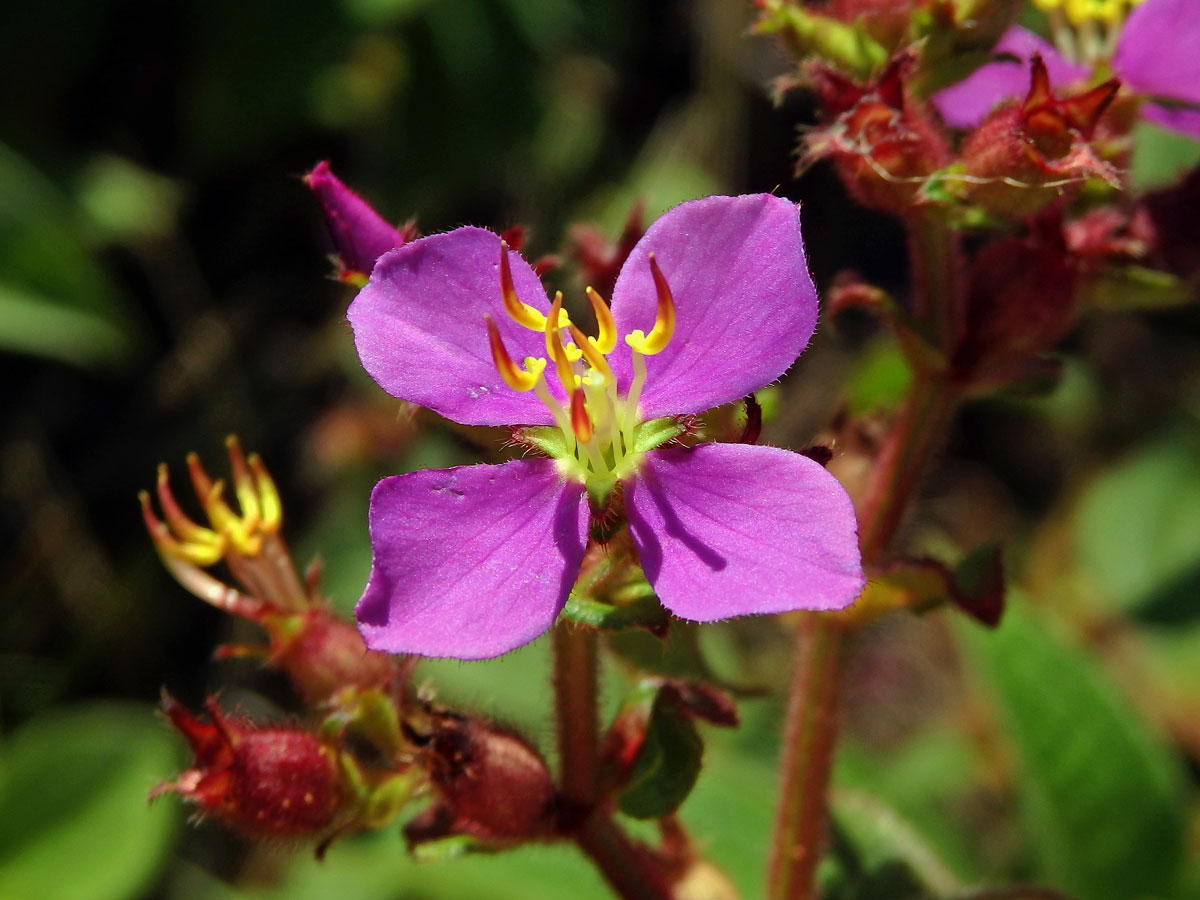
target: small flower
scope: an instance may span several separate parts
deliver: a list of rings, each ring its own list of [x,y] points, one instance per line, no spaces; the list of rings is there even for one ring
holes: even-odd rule
[[[674,208],[650,227],[627,258],[614,287],[611,307],[594,291],[587,291],[599,334],[588,338],[562,310],[561,294],[550,304],[534,271],[493,232],[470,227],[421,239],[384,256],[348,312],[362,364],[386,391],[466,425],[525,425],[520,434],[551,457],[410,473],[381,480],[370,500],[373,571],[356,613],[367,644],[374,649],[470,659],[496,656],[534,639],[553,622],[576,580],[587,543],[590,515],[622,505],[643,569],[665,607],[684,618],[706,622],[744,614],[845,607],[863,585],[853,508],[842,486],[816,462],[782,449],[738,444],[670,445],[683,428],[676,419],[742,398],[783,374],[814,333],[817,305],[794,204],[775,196],[700,199]]]
[[[1039,5],[1048,10],[1063,55],[1041,38],[1017,26],[1007,30],[993,51],[1003,58],[980,67],[966,79],[934,95],[933,101],[949,125],[965,129],[976,124],[1000,101],[1021,95],[1028,89],[1030,60],[1040,54],[1054,86],[1063,86],[1086,79],[1094,66],[1106,62],[1129,90],[1144,99],[1140,115],[1154,123],[1200,139],[1200,11],[1193,0],[1040,0]],[[1125,18],[1126,6],[1133,8]]]

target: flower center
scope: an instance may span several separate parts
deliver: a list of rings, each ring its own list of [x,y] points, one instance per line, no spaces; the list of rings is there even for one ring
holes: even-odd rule
[[[648,335],[638,328],[623,336],[632,354],[633,377],[622,396],[608,359],[618,344],[617,328],[607,302],[589,286],[585,291],[598,323],[598,335],[586,337],[562,309],[562,293],[557,291],[548,316],[519,300],[510,269],[507,245],[501,241],[500,290],[505,312],[519,325],[544,335],[547,356],[568,400],[565,408],[548,390],[545,374],[548,364],[546,357],[526,357],[520,366],[510,356],[492,319],[485,315],[493,360],[505,384],[517,391],[533,391],[553,415],[558,429],[531,429],[526,433],[538,446],[557,459],[565,474],[586,484],[590,493],[602,501],[618,480],[634,471],[643,453],[679,432],[673,423],[642,423],[637,409],[647,376],[645,358],[667,348],[675,328],[675,306],[671,291],[652,253],[648,260],[657,295],[656,317]],[[563,331],[571,338],[564,342]]]
[[[1121,27],[1132,8],[1144,0],[1034,0],[1035,6],[1047,14],[1055,44],[1064,56],[1079,63],[1093,65],[1112,56]]]

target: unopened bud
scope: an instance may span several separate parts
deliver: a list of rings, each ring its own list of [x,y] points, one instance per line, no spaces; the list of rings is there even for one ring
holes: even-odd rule
[[[173,724],[187,739],[195,756],[192,766],[172,782],[160,784],[151,791],[150,798],[174,791],[196,806],[199,816],[212,815],[247,835],[280,837],[321,836],[334,825],[342,800],[338,772],[332,752],[310,733],[292,728],[258,726],[222,713],[213,698],[205,704],[210,722],[201,721],[169,696],[164,698],[164,711]]]
[[[421,733],[410,727],[410,737],[420,749],[420,764],[427,772],[438,796],[436,805],[404,829],[407,837],[414,844],[453,834],[469,835],[487,846],[500,847],[553,836],[556,822],[556,793],[544,760],[528,742],[498,725],[432,708]]]
[[[1064,193],[1091,178],[1099,178],[1119,186],[1116,169],[1100,157],[1090,141],[1097,122],[1118,91],[1119,85],[1115,78],[1089,90],[1061,98],[1053,93],[1045,64],[1036,54],[1031,61],[1031,89],[1022,101],[1013,100],[998,107],[967,136],[962,146],[962,163],[965,176],[963,198],[995,215],[1017,219],[1033,214]]]
[[[325,607],[315,607],[306,613],[286,621],[276,628],[268,621],[267,627],[272,639],[271,664],[286,672],[293,686],[304,701],[313,706],[329,701],[335,694],[348,688],[367,690],[374,688],[388,689],[396,681],[400,671],[396,658],[367,648],[357,628],[338,618]]]
[[[322,161],[304,177],[305,183],[313,190],[321,204],[337,254],[339,280],[360,286],[365,284],[379,256],[414,239],[417,233],[415,223],[410,222],[401,229],[396,229],[386,221],[366,202],[336,177],[327,162]]]

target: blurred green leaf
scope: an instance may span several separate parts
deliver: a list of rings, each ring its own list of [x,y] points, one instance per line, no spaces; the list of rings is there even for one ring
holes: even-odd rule
[[[1171,185],[1186,171],[1200,162],[1200,142],[1190,137],[1175,133],[1143,120],[1136,125],[1133,132],[1133,152],[1131,164],[1131,185],[1134,191],[1140,192]]]
[[[166,236],[174,231],[182,194],[180,186],[173,180],[149,171],[121,157],[106,155],[94,159],[81,174],[78,191],[80,205],[102,235],[114,241],[146,239]]]
[[[130,347],[127,336],[115,322],[92,311],[60,304],[54,299],[0,280],[0,350],[24,353],[83,366],[111,364],[123,358]]]
[[[1085,283],[1081,291],[1080,302],[1082,306],[1110,310],[1143,309],[1163,309],[1182,305],[1192,301],[1192,292],[1180,279],[1169,273],[1134,265],[1111,265],[1105,267]]]
[[[695,784],[700,771],[703,743],[690,716],[683,712],[674,700],[660,690],[654,701],[644,739],[634,762],[627,786],[617,798],[620,811],[636,818],[659,818],[674,812],[686,798]]]
[[[78,224],[78,212],[58,187],[12,150],[0,143],[0,324],[0,349],[32,354],[81,365],[110,364],[128,356],[138,335],[124,307],[94,255],[89,232]]]
[[[1093,480],[1080,502],[1074,525],[1074,538],[1082,570],[1108,601],[1121,610],[1137,610],[1153,618],[1178,620],[1200,616],[1200,508],[1200,439],[1180,430],[1154,442]]]
[[[168,852],[178,817],[178,804],[165,800],[150,808],[145,797],[149,787],[173,773],[177,756],[174,737],[147,707],[98,704],[47,715],[28,722],[4,745],[0,778],[0,894],[6,900],[119,900],[140,896]]]
[[[1062,640],[1051,625],[1013,603],[1001,627],[989,635],[974,629],[967,633],[968,644],[994,692],[1020,764],[1019,792],[1034,852],[1042,859],[1048,879],[1085,900],[1124,900],[1168,896],[1176,885],[1183,857],[1183,829],[1179,773],[1175,761],[1118,694],[1086,653]]]
[[[853,369],[845,385],[846,401],[851,415],[859,415],[897,407],[905,395],[912,380],[912,372],[898,344],[891,340],[877,340],[870,344],[855,360]]]

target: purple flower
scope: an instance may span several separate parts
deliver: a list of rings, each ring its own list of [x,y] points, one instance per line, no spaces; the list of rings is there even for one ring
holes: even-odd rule
[[[575,582],[587,544],[590,516],[620,496],[642,567],[665,607],[685,619],[708,621],[746,614],[845,607],[863,586],[853,506],[839,483],[818,464],[801,455],[767,446],[708,444],[687,448],[670,443],[683,430],[676,418],[740,399],[782,375],[806,345],[815,327],[818,304],[804,254],[796,205],[769,195],[705,198],[676,207],[651,226],[629,255],[616,282],[610,307],[589,289],[599,335],[587,338],[561,310],[561,293],[551,305],[533,269],[490,231],[469,227],[421,239],[384,255],[348,312],[362,364],[385,390],[466,425],[522,424],[524,437],[549,457],[419,472],[382,479],[371,496],[372,575],[356,611],[365,640],[372,649],[469,659],[495,656],[527,643],[551,626]]]
[[[1111,69],[1132,92],[1144,98],[1141,114],[1156,124],[1200,139],[1200,9],[1195,0],[1146,0],[1133,8],[1116,37],[1110,60]],[[949,125],[966,129],[979,123],[990,110],[1005,99],[1021,96],[1029,90],[1029,61],[1036,52],[1041,55],[1055,87],[1086,79],[1092,68],[1064,58],[1051,44],[1020,27],[1009,28],[994,50],[1014,58],[985,64],[966,79],[934,95],[933,102]],[[1096,35],[1103,27],[1114,28],[1118,22],[1081,21],[1080,35],[1076,35],[1060,20],[1057,30],[1078,46],[1088,42],[1075,37]],[[1120,11],[1120,0],[1105,0],[1104,11]],[[1073,13],[1069,0],[1067,15]]]

